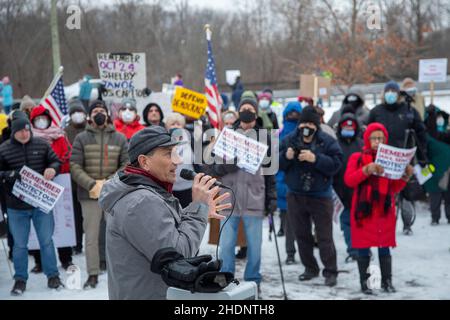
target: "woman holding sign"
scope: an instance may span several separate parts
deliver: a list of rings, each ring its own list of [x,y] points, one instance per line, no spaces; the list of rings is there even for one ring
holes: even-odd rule
[[[364,146],[361,153],[355,153],[350,157],[344,179],[347,186],[354,189],[351,213],[351,233],[352,247],[358,250],[358,265],[360,276],[361,289],[366,294],[372,294],[372,289],[368,287],[367,282],[370,276],[367,272],[370,262],[370,247],[379,247],[379,256],[382,281],[382,287],[385,292],[395,292],[392,282],[392,262],[389,248],[396,246],[395,234],[396,224],[395,196],[404,188],[413,174],[413,167],[408,165],[403,176],[400,180],[390,180],[380,176],[384,171],[383,167],[375,163],[377,151],[380,144],[388,144],[388,133],[385,127],[379,123],[371,123],[364,134]]]

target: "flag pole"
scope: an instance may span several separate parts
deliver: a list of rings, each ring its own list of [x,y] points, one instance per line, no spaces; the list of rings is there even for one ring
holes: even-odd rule
[[[64,67],[62,66],[60,66],[52,81],[50,85],[46,91],[40,103],[42,103],[50,93],[53,89],[57,82],[59,78],[59,77],[63,75]]]

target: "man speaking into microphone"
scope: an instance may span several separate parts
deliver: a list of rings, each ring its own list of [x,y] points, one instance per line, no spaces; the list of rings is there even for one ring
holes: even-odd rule
[[[106,237],[106,254],[108,270],[108,283],[109,299],[114,300],[130,299],[137,300],[145,300],[152,299],[161,300],[166,298],[167,285],[163,281],[160,275],[151,272],[152,258],[159,249],[172,247],[185,257],[192,257],[197,253],[206,229],[208,218],[224,219],[217,212],[231,208],[231,203],[221,204],[230,194],[217,197],[221,188],[214,185],[217,180],[203,174],[195,175],[192,191],[192,203],[183,210],[178,200],[172,194],[172,187],[176,177],[176,169],[181,160],[176,151],[176,146],[182,143],[172,138],[163,127],[149,127],[139,132],[131,138],[128,149],[130,164],[124,170],[117,173],[114,178],[105,183],[98,202],[106,215],[107,226]]]

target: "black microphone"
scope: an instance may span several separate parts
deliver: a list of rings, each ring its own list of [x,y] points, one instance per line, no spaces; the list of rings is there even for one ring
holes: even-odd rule
[[[194,179],[197,174],[197,173],[191,170],[187,169],[182,169],[180,173],[180,175],[183,179],[188,180],[194,180]],[[229,188],[227,187],[218,181],[216,181],[212,186],[224,188]]]

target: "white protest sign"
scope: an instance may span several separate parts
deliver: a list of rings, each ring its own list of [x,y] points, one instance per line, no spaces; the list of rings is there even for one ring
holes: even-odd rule
[[[105,88],[107,91],[104,95],[104,100],[110,103],[120,103],[125,98],[133,98],[137,101],[138,109],[142,109],[145,105],[145,97],[144,90],[147,86],[146,69],[146,53],[98,53],[97,56],[100,79],[105,83]],[[111,111],[116,111],[115,109]]]
[[[236,82],[236,78],[241,76],[241,74],[240,70],[227,70],[226,73],[226,80],[227,84],[231,86],[235,84]]]
[[[426,59],[424,60],[420,60],[419,67],[419,83],[442,82],[447,82],[447,71],[448,59]]]
[[[420,185],[424,185],[427,181],[433,177],[433,175],[429,168],[428,167],[424,168],[422,168],[418,163],[414,168],[414,172],[418,181]]]
[[[341,200],[334,189],[332,191],[332,198],[334,211],[333,214],[333,219],[336,224],[339,224],[340,222],[340,216],[344,210],[344,206]]]
[[[416,152],[417,147],[410,149],[405,149],[397,148],[387,145],[381,144],[379,145],[375,163],[378,164],[384,168],[384,174],[380,176],[393,180],[399,180],[404,174],[406,167],[410,163]]]
[[[20,172],[21,176],[21,181],[16,181],[13,188],[12,193],[18,198],[24,202],[34,207],[42,210],[43,212],[48,213],[53,209],[56,203],[63,193],[64,187],[52,181],[47,180],[40,174],[24,165]]]
[[[55,177],[54,181],[64,187],[64,191],[55,205],[53,212],[55,223],[53,238],[54,245],[58,248],[71,247],[76,246],[75,227],[74,214],[71,181],[70,174],[62,174]],[[40,248],[35,229],[33,225],[32,225],[29,238],[28,247],[31,251]]]
[[[213,152],[219,157],[223,158],[225,160],[238,158],[238,167],[239,167],[252,174],[256,174],[260,167],[268,150],[268,146],[240,133],[227,128],[225,128],[221,133],[217,141],[214,146]]]

